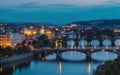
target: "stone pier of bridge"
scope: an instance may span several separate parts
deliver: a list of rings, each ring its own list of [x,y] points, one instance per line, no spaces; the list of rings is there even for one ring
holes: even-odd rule
[[[85,53],[86,55],[86,61],[90,62],[92,60],[91,56],[91,52],[89,51]]]
[[[118,52],[118,58],[120,58],[120,52]]]
[[[57,51],[56,55],[56,59],[57,61],[61,61],[62,57],[62,53],[59,51]]]

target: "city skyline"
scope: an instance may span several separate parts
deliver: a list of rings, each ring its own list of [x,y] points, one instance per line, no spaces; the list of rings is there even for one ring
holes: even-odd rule
[[[48,74],[57,75],[120,75],[120,0],[0,0],[0,75],[50,75]]]

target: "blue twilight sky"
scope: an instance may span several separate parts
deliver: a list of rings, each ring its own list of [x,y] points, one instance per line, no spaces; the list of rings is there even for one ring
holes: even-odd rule
[[[2,6],[15,5],[19,5],[27,3],[37,3],[41,5],[55,4],[66,4],[79,5],[84,5],[82,6],[89,5],[98,5],[107,4],[116,3],[120,3],[120,0],[0,0],[0,5]]]
[[[0,22],[43,22],[59,24],[64,24],[69,23],[75,21],[89,20],[104,19],[111,19],[120,18],[120,0],[0,0]]]

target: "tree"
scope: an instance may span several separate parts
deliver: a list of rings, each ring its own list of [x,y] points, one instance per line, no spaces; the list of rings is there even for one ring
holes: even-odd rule
[[[5,51],[5,55],[12,56],[14,53],[13,49],[12,48],[12,47],[7,46],[4,51]]]
[[[40,36],[35,39],[37,40],[33,40],[32,45],[36,48],[41,48],[50,46],[51,43],[50,40],[49,40],[47,35],[43,34],[44,35],[40,35]]]

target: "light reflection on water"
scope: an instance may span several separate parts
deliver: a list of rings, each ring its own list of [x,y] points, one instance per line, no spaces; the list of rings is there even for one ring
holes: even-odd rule
[[[85,54],[78,52],[64,52],[66,53],[62,53],[62,58],[67,59],[65,60],[70,60],[72,61],[73,59],[73,62],[66,62],[62,61],[58,62],[56,61],[52,62],[46,61],[41,61],[40,59],[36,60],[33,60],[33,59],[29,61],[24,63],[21,65],[14,64],[11,66],[11,70],[7,71],[5,69],[3,70],[0,68],[0,72],[2,71],[4,71],[4,74],[2,73],[1,75],[41,75],[39,74],[46,75],[50,75],[48,74],[55,75],[91,75],[93,74],[93,70],[95,70],[98,65],[102,64],[102,62],[81,62],[78,60],[82,60],[85,59]],[[112,60],[116,58],[116,54],[108,52],[96,52],[98,53],[93,53],[92,56],[92,58],[96,59],[105,60]],[[51,60],[56,59],[56,55],[55,54],[47,56],[45,60]],[[74,62],[74,61],[78,61],[78,62]]]
[[[0,67],[0,73],[2,73],[2,67]]]
[[[57,66],[57,71],[59,75],[62,75],[62,63],[60,61]]]
[[[10,68],[9,66],[9,71],[7,67],[10,65],[5,65],[5,67],[0,67],[0,75],[41,75],[39,74],[44,75],[51,75],[49,74],[54,75],[92,75],[94,70],[96,69],[98,65],[102,64],[104,62],[93,62],[95,61],[89,62],[82,62],[78,60],[82,60],[86,59],[86,55],[80,52],[75,52],[69,51],[71,52],[66,52],[62,53],[62,57],[63,59],[73,61],[71,62],[60,61],[60,62],[55,61],[51,62],[47,61],[44,60],[55,60],[56,58],[56,54],[53,54],[48,56],[44,58],[41,59],[45,61],[41,61],[40,59],[32,59],[28,61],[26,60],[28,62],[22,62],[22,64],[15,64],[17,63],[13,64]],[[113,60],[118,57],[117,56],[117,55],[113,53],[107,52],[103,52],[105,51],[101,52],[92,53],[92,59],[103,61],[109,60]],[[92,46],[96,48],[98,43],[97,42],[95,46]],[[84,48],[83,44],[79,47],[83,46]],[[77,61],[79,62],[76,62]]]
[[[87,69],[89,75],[90,75],[91,71],[91,63],[89,61]]]
[[[95,52],[97,53],[92,53],[92,58],[98,60],[104,61],[113,60],[116,58],[117,58],[117,54],[110,52]]]

